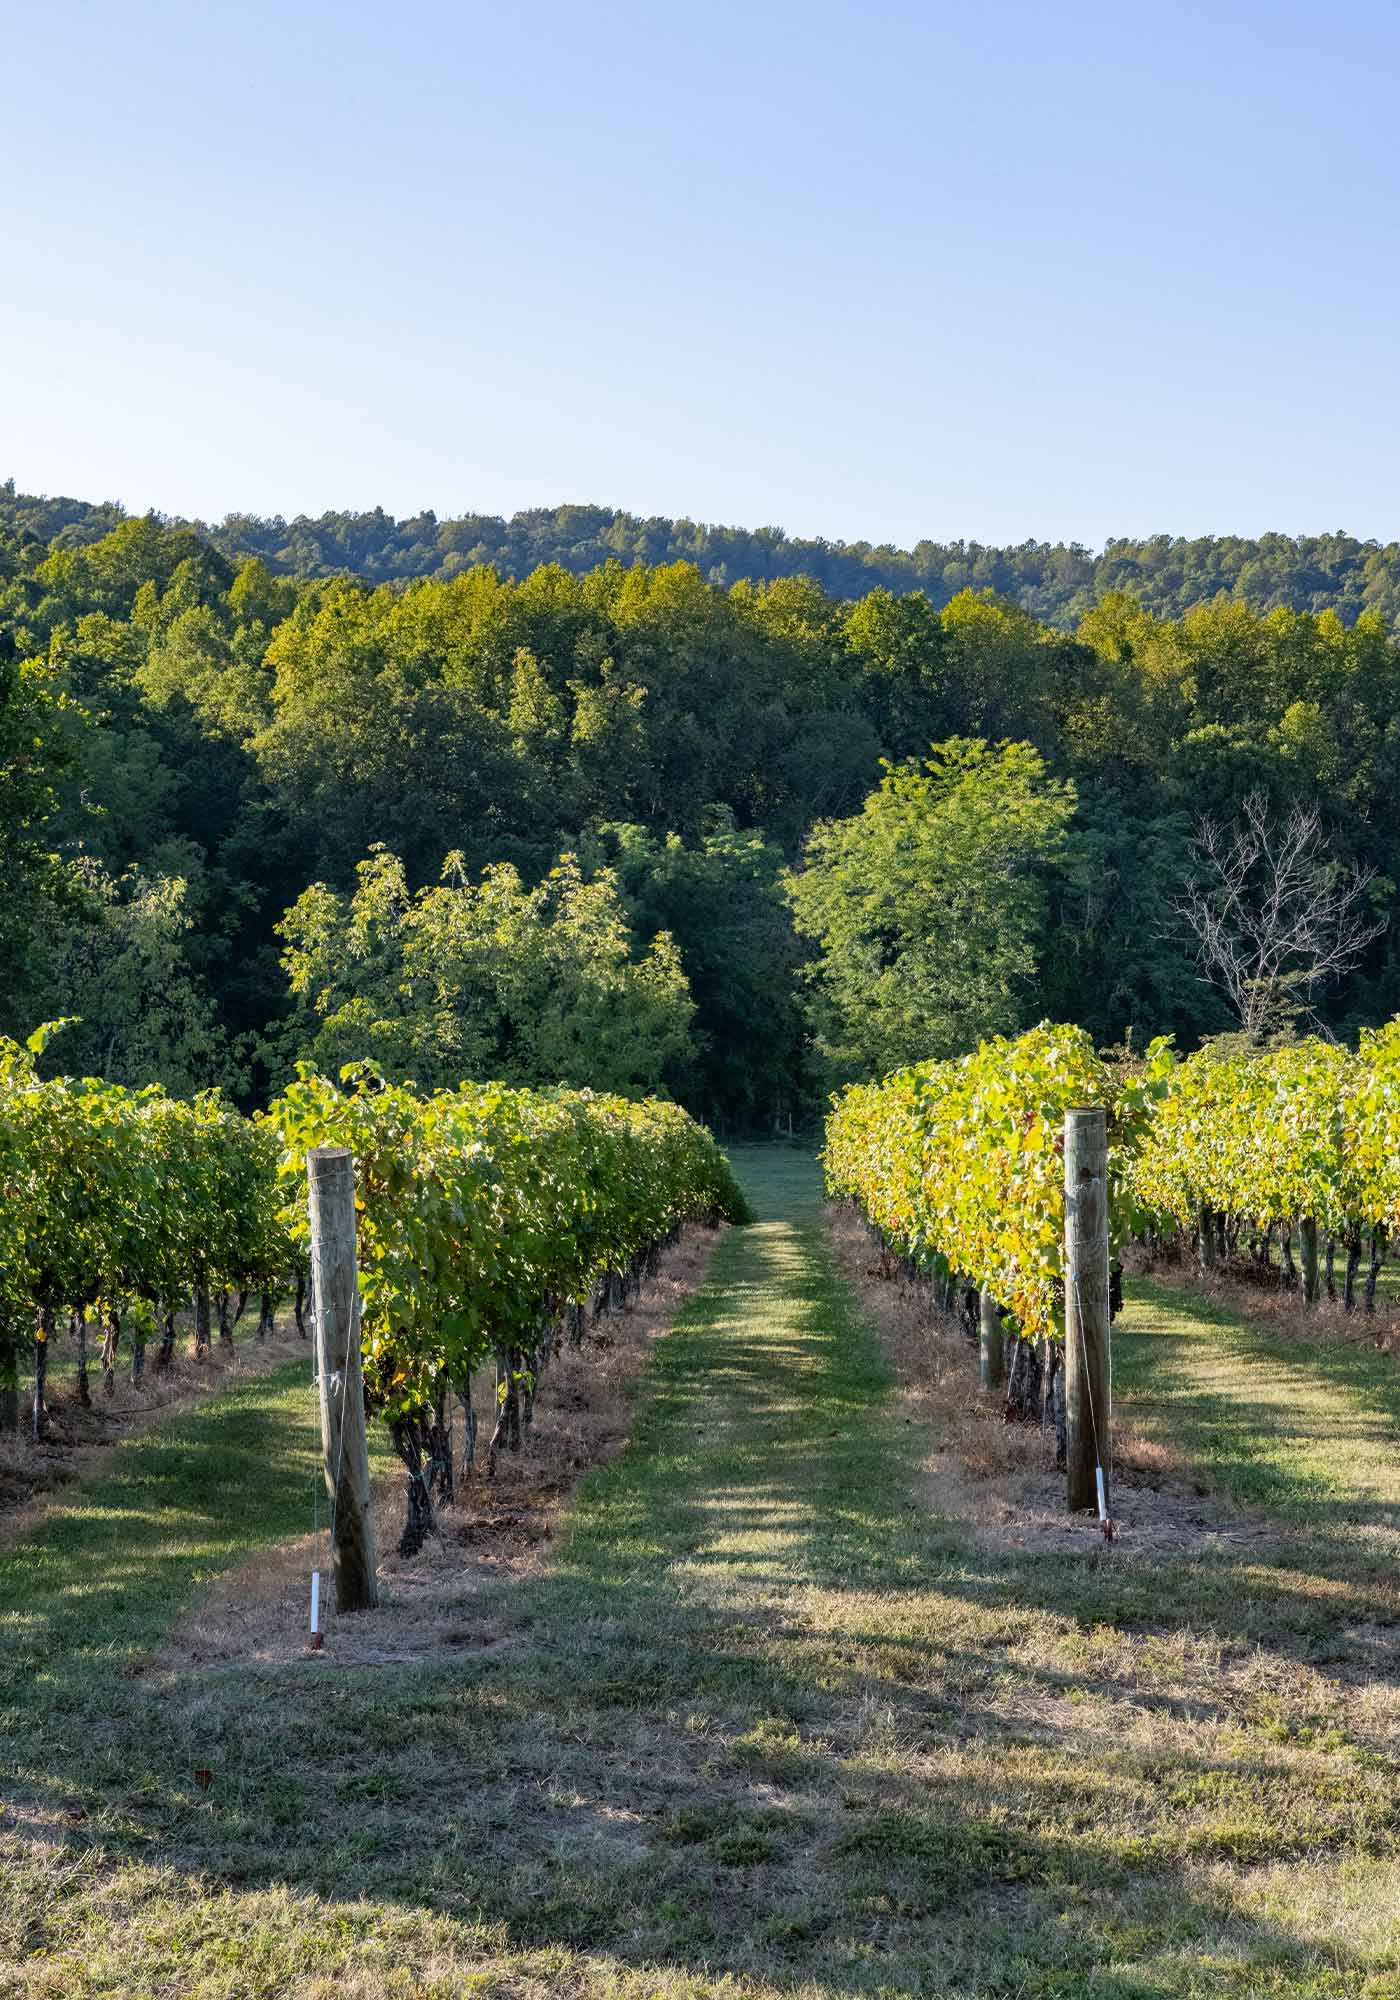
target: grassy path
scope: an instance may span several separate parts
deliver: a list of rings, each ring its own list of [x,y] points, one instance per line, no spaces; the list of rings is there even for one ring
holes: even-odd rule
[[[1120,1401],[1141,1428],[1180,1449],[1238,1502],[1268,1508],[1308,1530],[1376,1525],[1400,1530],[1400,1371],[1391,1357],[1366,1344],[1281,1338],[1264,1323],[1248,1323],[1227,1308],[1173,1286],[1138,1279],[1129,1283],[1128,1309],[1122,1323],[1116,1386]]]
[[[1400,1693],[1371,1637],[1395,1596],[1365,1565],[1301,1570],[1225,1557],[1151,1569],[1105,1557],[1030,1561],[988,1555],[927,1511],[921,1468],[926,1443],[904,1419],[872,1337],[827,1254],[812,1164],[776,1150],[738,1158],[761,1220],[722,1239],[706,1284],[658,1350],[630,1452],[588,1482],[570,1535],[545,1575],[485,1593],[478,1644],[432,1664],[342,1670],[332,1662],[189,1673],[157,1683],[116,1671],[156,1625],[131,1626],[114,1656],[68,1652],[95,1567],[124,1562],[114,1509],[128,1505],[145,1553],[178,1535],[178,1511],[114,1487],[90,1533],[80,1521],[43,1557],[41,1629],[11,1622],[33,1670],[4,1755],[0,1993],[243,1996],[627,1995],[629,2000],[905,1994],[1117,2000],[1216,1995],[1382,2000],[1400,1993]],[[255,1451],[305,1447],[266,1383]],[[216,1561],[229,1531],[208,1496],[195,1521]],[[144,1591],[136,1550],[111,1591]],[[16,1573],[0,1565],[0,1605],[12,1606]],[[204,1764],[217,1774],[207,1797],[191,1781]],[[1143,1392],[1156,1362],[1144,1337]]]
[[[319,1478],[319,1434],[309,1357],[301,1357],[119,1442],[106,1472],[54,1502],[39,1533],[0,1550],[0,1736],[15,1742],[50,1701],[65,1702],[84,1681],[100,1684],[127,1672],[155,1645],[202,1585],[251,1554],[309,1529]]]

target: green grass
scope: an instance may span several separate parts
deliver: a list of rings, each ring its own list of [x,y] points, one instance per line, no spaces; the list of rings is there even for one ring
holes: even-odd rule
[[[1129,1282],[1129,1306],[1118,1347],[1115,1388],[1122,1405],[1144,1429],[1181,1451],[1239,1503],[1267,1508],[1305,1527],[1395,1521],[1400,1499],[1400,1371],[1391,1357],[1362,1342],[1282,1339],[1266,1323],[1252,1324],[1218,1303],[1148,1280]]]
[[[154,1647],[201,1586],[259,1549],[311,1530],[320,1481],[319,1428],[307,1357],[171,1416],[157,1428],[117,1444],[105,1475],[75,1488],[54,1505],[40,1534],[0,1552],[0,1732],[15,1745],[50,1696],[67,1703],[85,1684],[125,1674]]]
[[[132,1674],[201,1577],[278,1535],[296,1532],[314,1444],[309,1396],[290,1376],[269,1378],[126,1448],[111,1476],[0,1568],[7,1659],[0,1993],[177,1996],[614,1995],[640,2000],[905,1994],[1117,2000],[1223,1995],[1362,2000],[1400,1996],[1400,1697],[1387,1622],[1400,1616],[1394,1580],[1347,1509],[1389,1506],[1377,1451],[1347,1475],[1341,1442],[1286,1481],[1291,1432],[1254,1439],[1238,1412],[1274,1361],[1241,1353],[1232,1380],[1206,1384],[1215,1329],[1142,1298],[1120,1343],[1119,1383],[1137,1421],[1194,1424],[1192,1450],[1235,1424],[1249,1451],[1202,1454],[1213,1480],[1266,1464],[1296,1558],[1229,1553],[1167,1563],[994,1555],[928,1509],[920,1436],[828,1251],[811,1162],[776,1148],[735,1156],[760,1220],[721,1239],[706,1285],[656,1352],[628,1453],[588,1480],[571,1531],[547,1574],[485,1590],[480,1617],[506,1643],[444,1662],[342,1669],[329,1662]],[[1366,1402],[1365,1386],[1326,1373],[1314,1378],[1338,1418]]]

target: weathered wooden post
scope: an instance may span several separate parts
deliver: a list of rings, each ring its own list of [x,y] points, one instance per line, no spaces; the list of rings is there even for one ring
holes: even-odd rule
[[[1068,1109],[1064,1129],[1065,1206],[1065,1355],[1067,1496],[1070,1511],[1099,1506],[1106,1519],[1109,1510],[1108,1477],[1111,1466],[1109,1387],[1110,1289],[1108,1229],[1106,1114],[1102,1107]]]
[[[1318,1225],[1315,1217],[1309,1216],[1301,1219],[1298,1228],[1304,1302],[1310,1307],[1316,1304],[1320,1295],[1318,1244]]]
[[[1004,1346],[1001,1313],[998,1303],[989,1288],[983,1286],[980,1291],[979,1310],[980,1354],[980,1379],[983,1390],[994,1390],[1002,1385],[1004,1378]]]
[[[331,1505],[332,1559],[337,1609],[344,1611],[372,1608],[378,1603],[361,1362],[353,1156],[348,1148],[327,1146],[310,1150],[307,1163],[315,1332],[325,1481]]]
[[[194,1288],[195,1358],[207,1358],[210,1351],[210,1298],[207,1285],[200,1281]]]

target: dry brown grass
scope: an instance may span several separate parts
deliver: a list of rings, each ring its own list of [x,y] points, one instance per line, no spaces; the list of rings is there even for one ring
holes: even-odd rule
[[[1395,1278],[1395,1271],[1383,1272],[1377,1291],[1375,1313],[1367,1315],[1361,1308],[1360,1297],[1364,1268],[1357,1284],[1358,1305],[1348,1314],[1340,1298],[1331,1301],[1324,1295],[1311,1309],[1305,1306],[1297,1290],[1280,1285],[1277,1270],[1261,1271],[1245,1263],[1222,1267],[1214,1273],[1202,1273],[1193,1261],[1177,1255],[1136,1254],[1129,1267],[1160,1284],[1179,1288],[1242,1317],[1265,1331],[1269,1339],[1309,1344],[1324,1342],[1366,1347],[1392,1356],[1400,1365],[1400,1300],[1389,1289]]]
[[[935,1442],[926,1464],[929,1500],[938,1512],[964,1525],[985,1549],[1034,1553],[1089,1552],[1103,1545],[1102,1531],[1093,1514],[1066,1515],[1063,1474],[1054,1469],[1052,1440],[1035,1426],[1006,1422],[1001,1397],[980,1390],[977,1351],[956,1316],[943,1313],[899,1276],[887,1276],[860,1220],[845,1207],[831,1207],[826,1220],[839,1266],[876,1327],[896,1377],[906,1420],[924,1425]],[[1116,1547],[1125,1555],[1167,1555],[1229,1547],[1263,1550],[1278,1539],[1275,1527],[1205,1492],[1179,1454],[1120,1420],[1115,1426],[1111,1507]]]
[[[84,1407],[77,1392],[76,1348],[66,1328],[53,1344],[46,1404],[49,1420],[43,1442],[36,1446],[29,1435],[33,1397],[25,1399],[19,1435],[0,1436],[0,1546],[37,1529],[57,1496],[74,1483],[99,1476],[122,1441],[145,1432],[175,1412],[311,1353],[309,1341],[298,1336],[291,1312],[278,1317],[272,1335],[259,1342],[246,1319],[231,1347],[220,1343],[217,1336],[207,1357],[195,1359],[192,1329],[182,1327],[170,1368],[156,1369],[156,1342],[148,1345],[145,1372],[139,1383],[131,1381],[129,1344],[123,1340],[110,1395],[104,1391],[98,1338],[95,1348],[89,1331],[90,1407]]]
[[[495,1479],[485,1477],[495,1380],[488,1370],[474,1380],[473,1398],[480,1415],[475,1471],[462,1469],[463,1423],[455,1422],[454,1451],[460,1476],[455,1501],[437,1509],[438,1532],[411,1558],[396,1552],[404,1512],[404,1474],[391,1466],[376,1477],[372,1496],[382,1602],[377,1610],[337,1621],[330,1592],[328,1537],[322,1529],[260,1556],[223,1579],[172,1632],[152,1671],[164,1673],[207,1662],[277,1664],[308,1654],[310,1571],[322,1570],[325,1644],[318,1657],[329,1669],[460,1657],[512,1643],[504,1626],[482,1618],[476,1602],[486,1585],[504,1574],[524,1577],[541,1570],[580,1481],[590,1469],[615,1457],[629,1439],[634,1389],[654,1343],[669,1331],[684,1302],[698,1289],[721,1231],[688,1229],[637,1302],[621,1314],[591,1323],[580,1346],[563,1343],[541,1378],[532,1422],[519,1454],[501,1453]]]

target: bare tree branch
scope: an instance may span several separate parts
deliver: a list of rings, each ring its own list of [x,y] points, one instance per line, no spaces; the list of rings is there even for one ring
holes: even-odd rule
[[[1256,1039],[1287,1024],[1356,966],[1367,946],[1385,930],[1387,921],[1372,919],[1370,892],[1376,870],[1339,864],[1330,854],[1317,809],[1297,804],[1281,822],[1271,815],[1265,794],[1254,792],[1244,800],[1240,821],[1227,830],[1211,817],[1199,820],[1196,831],[1197,874],[1171,907],[1195,935],[1201,978],[1221,989],[1245,1032]]]

